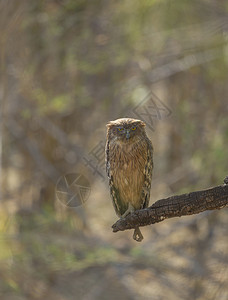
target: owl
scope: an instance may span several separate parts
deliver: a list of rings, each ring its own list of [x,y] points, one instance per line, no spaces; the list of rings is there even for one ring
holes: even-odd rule
[[[122,118],[109,122],[107,125],[107,138],[105,151],[106,161],[106,170],[109,180],[110,192],[114,208],[117,215],[122,218],[136,210],[148,207],[150,196],[150,191],[153,167],[153,146],[146,134],[144,121],[130,118]],[[144,238],[139,228],[138,227],[134,229],[133,239],[140,242]]]

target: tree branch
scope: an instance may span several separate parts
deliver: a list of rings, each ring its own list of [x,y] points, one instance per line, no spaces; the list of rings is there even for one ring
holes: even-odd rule
[[[224,180],[224,185],[222,185],[211,188],[205,190],[188,193],[186,194],[178,195],[159,200],[149,207],[145,209],[138,210],[133,213],[128,215],[124,218],[119,219],[112,227],[114,232],[123,231],[127,229],[131,229],[142,226],[146,226],[152,224],[157,223],[169,218],[178,217],[195,214],[208,210],[220,209],[228,205],[228,175]]]

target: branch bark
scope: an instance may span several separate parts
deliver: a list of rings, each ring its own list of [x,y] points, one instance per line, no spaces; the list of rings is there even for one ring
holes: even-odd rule
[[[138,227],[145,226],[160,222],[164,220],[169,218],[178,217],[195,214],[208,210],[220,209],[228,205],[228,175],[224,180],[224,185],[218,186],[204,190],[192,192],[186,194],[178,195],[159,200],[149,207],[145,209],[138,210],[133,213],[128,215],[124,218],[119,219],[112,227],[114,232],[123,231],[128,229],[132,229]]]

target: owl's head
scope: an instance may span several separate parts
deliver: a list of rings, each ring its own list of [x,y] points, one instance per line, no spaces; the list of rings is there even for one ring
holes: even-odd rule
[[[121,118],[113,121],[111,121],[106,125],[107,127],[107,135],[111,138],[115,138],[116,142],[117,140],[126,143],[136,142],[135,141],[143,136],[145,136],[145,124],[143,121],[135,119],[129,118]]]

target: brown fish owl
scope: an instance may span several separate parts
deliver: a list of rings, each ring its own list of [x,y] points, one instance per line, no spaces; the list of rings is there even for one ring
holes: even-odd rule
[[[152,144],[145,132],[145,123],[140,120],[128,118],[122,118],[114,121],[110,121],[107,125],[106,158],[106,169],[109,180],[110,191],[116,213],[120,217],[125,217],[126,215],[139,209],[148,207],[150,196],[150,190],[152,177],[153,163],[153,149]],[[133,238],[137,241],[141,241],[143,237],[138,227],[134,231]]]

